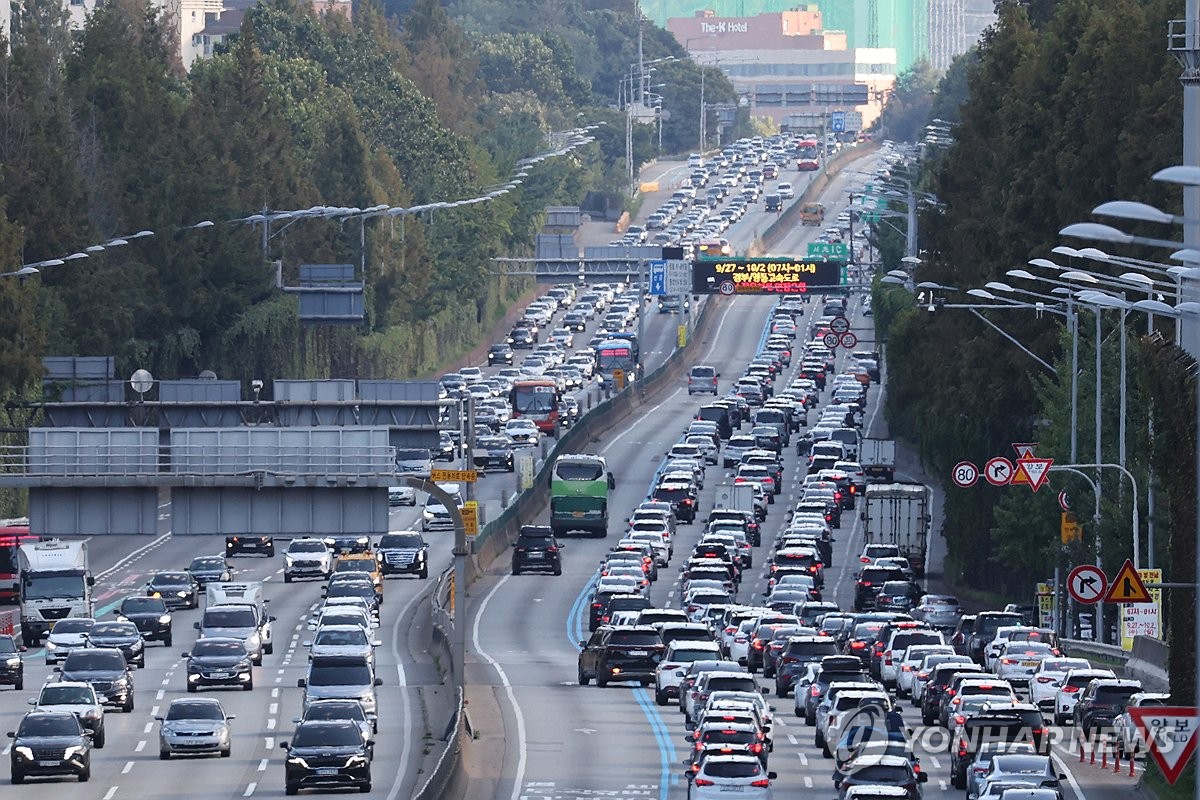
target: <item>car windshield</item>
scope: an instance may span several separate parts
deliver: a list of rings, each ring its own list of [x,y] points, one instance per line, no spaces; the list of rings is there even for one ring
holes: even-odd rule
[[[373,559],[343,559],[338,561],[336,569],[337,572],[359,572],[370,573],[375,571],[377,567],[377,562]]]
[[[105,623],[98,623],[92,627],[89,633],[89,637],[93,638],[110,637],[133,636],[138,635],[136,627],[131,623],[107,622]]]
[[[1045,756],[1029,755],[997,755],[993,760],[993,770],[997,772],[1012,773],[1020,773],[1033,774],[1050,772],[1047,768],[1047,761]]]
[[[364,663],[355,665],[325,665],[315,664],[311,666],[307,683],[312,686],[367,686],[373,684],[370,666]]]
[[[293,541],[288,549],[288,552],[313,552],[322,553],[326,552],[328,548],[323,542],[317,541]]]
[[[81,734],[81,728],[74,715],[67,714],[57,715],[50,716],[28,716],[23,719],[17,731],[17,737],[77,736]]]
[[[362,733],[357,727],[351,724],[340,725],[335,723],[324,722],[319,724],[302,724],[296,729],[292,743],[292,747],[356,747],[362,745]]]
[[[190,701],[173,701],[166,714],[166,721],[183,720],[224,720],[224,715],[221,708],[217,703]]]
[[[164,573],[153,576],[148,584],[153,587],[171,587],[190,584],[190,577],[185,573]]]
[[[0,654],[10,654],[18,652],[15,640],[10,637],[2,636],[0,639]]]
[[[246,653],[245,647],[239,642],[224,642],[201,639],[197,641],[192,651],[192,655],[198,657],[243,657]]]
[[[188,569],[192,571],[223,570],[225,566],[223,557],[201,557],[193,560]]]
[[[361,705],[356,701],[345,702],[337,701],[335,702],[318,702],[311,705],[305,715],[305,721],[338,721],[343,720],[362,721],[366,720],[366,715]]]
[[[413,533],[408,534],[386,534],[380,539],[379,548],[420,548],[423,544],[423,540],[419,534]]]
[[[365,645],[367,641],[365,633],[361,628],[356,627],[352,629],[319,630],[315,641],[315,645],[338,646]]]
[[[749,760],[727,761],[712,760],[707,762],[703,768],[704,774],[711,777],[728,778],[744,778],[757,776],[761,774],[762,770],[758,762]]]
[[[74,671],[104,671],[123,670],[125,666],[123,657],[117,652],[89,652],[85,650],[76,650],[69,655],[64,666],[63,672]]]
[[[95,695],[90,686],[62,686],[48,685],[43,688],[39,700],[40,705],[84,704],[95,704]]]
[[[137,613],[153,613],[164,614],[167,610],[164,601],[160,598],[147,597],[143,598],[128,598],[123,601],[120,608],[120,613],[124,614]]]
[[[52,630],[58,633],[80,633],[90,631],[94,625],[94,621],[89,619],[64,619],[55,624]]]
[[[256,621],[254,611],[248,608],[233,608],[229,609],[211,608],[204,613],[203,627],[218,628],[247,628],[256,626]]]

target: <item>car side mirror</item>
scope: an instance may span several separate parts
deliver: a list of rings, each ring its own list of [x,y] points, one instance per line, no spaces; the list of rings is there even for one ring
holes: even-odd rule
[[[311,640],[307,640],[303,642],[303,646],[306,647],[312,647],[313,643],[313,641]]]
[[[5,735],[9,738],[15,738],[15,732],[13,731],[8,731]]]
[[[297,684],[296,684],[298,688],[306,688],[307,683],[305,678],[297,679]]]
[[[769,687],[765,686],[761,686],[761,693],[765,695],[769,694]]]
[[[382,641],[380,640],[376,640],[372,642],[372,647],[378,647],[382,646]]]
[[[770,780],[774,780],[778,778],[777,772],[773,771],[769,771],[767,774],[768,779]]]
[[[383,682],[381,678],[377,677],[376,677],[373,682],[374,687],[375,686],[379,686],[383,685]]]
[[[920,783],[924,783],[928,782],[929,778],[929,773],[922,772],[917,774],[917,781]]]
[[[31,698],[27,700],[27,704],[32,706],[36,706],[37,702],[37,698]]]
[[[282,741],[280,742],[279,743],[279,748],[285,750],[289,748],[289,742],[287,741]]]
[[[154,715],[153,719],[160,722],[164,721],[164,716],[160,715]]]
[[[274,616],[268,616],[267,619],[268,622],[272,622],[276,621],[276,617]]]
[[[192,627],[196,630],[200,630],[201,626],[200,622],[194,622]]]

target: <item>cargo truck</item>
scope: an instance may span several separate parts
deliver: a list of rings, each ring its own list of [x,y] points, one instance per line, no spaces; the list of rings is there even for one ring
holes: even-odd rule
[[[863,469],[865,477],[868,483],[889,483],[895,480],[895,464],[896,446],[894,440],[876,439],[865,439],[860,442],[859,462]]]
[[[87,543],[82,541],[48,540],[21,545],[18,554],[20,582],[19,593],[20,614],[23,643],[28,647],[36,646],[52,627],[55,621],[68,617],[94,617],[94,605],[92,591],[95,581],[89,569]]]
[[[930,507],[931,491],[926,485],[914,483],[877,483],[866,486],[865,507],[862,517],[865,522],[865,540],[867,544],[892,544],[898,547],[901,555],[908,559],[916,578],[924,577],[928,537],[931,520]]]
[[[245,644],[253,664],[261,665],[263,656],[273,654],[272,625],[276,618],[267,613],[262,583],[256,581],[209,583],[206,587],[206,605],[200,621],[193,624],[203,638],[227,637],[241,639]]]

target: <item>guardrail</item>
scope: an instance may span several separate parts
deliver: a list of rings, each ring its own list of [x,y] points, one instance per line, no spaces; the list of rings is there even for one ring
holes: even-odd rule
[[[1146,636],[1135,636],[1131,650],[1127,651],[1116,645],[1110,645],[1088,640],[1063,639],[1062,643],[1071,655],[1101,662],[1125,677],[1140,681],[1146,690],[1165,692],[1170,690],[1169,670],[1169,647],[1165,641]]]
[[[456,776],[462,772],[458,769],[461,759],[464,739],[467,735],[463,693],[460,688],[456,697],[456,709],[442,739],[447,744],[425,781],[413,796],[415,800],[432,800],[446,796],[462,796],[454,785]]]

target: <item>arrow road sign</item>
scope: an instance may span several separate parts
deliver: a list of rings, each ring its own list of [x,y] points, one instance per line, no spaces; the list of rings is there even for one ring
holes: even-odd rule
[[[997,456],[991,459],[985,465],[984,475],[989,484],[996,486],[1002,486],[1007,485],[1012,478],[1014,471],[1013,464],[1007,458]]]
[[[1154,601],[1130,559],[1126,559],[1113,581],[1111,587],[1105,597],[1105,602],[1124,603],[1149,603]]]
[[[649,261],[649,294],[656,296],[667,295],[666,282],[667,263],[665,260],[658,259]]]
[[[969,461],[961,461],[953,467],[952,478],[955,485],[961,488],[968,488],[974,485],[978,481],[979,473],[977,466],[973,463]]]
[[[1150,753],[1169,784],[1174,785],[1196,749],[1196,734],[1200,726],[1200,714],[1196,707],[1159,707],[1147,706],[1139,708],[1129,707],[1127,711],[1148,745]]]
[[[1071,596],[1080,603],[1089,604],[1097,603],[1106,593],[1108,586],[1107,578],[1102,569],[1096,566],[1084,564],[1079,566],[1072,570],[1068,577],[1068,590]]]

